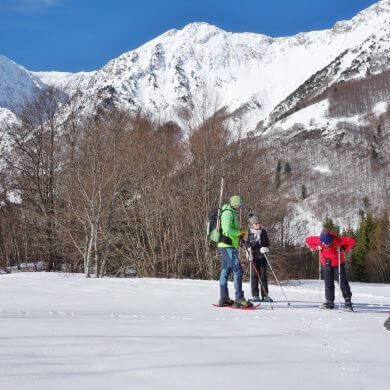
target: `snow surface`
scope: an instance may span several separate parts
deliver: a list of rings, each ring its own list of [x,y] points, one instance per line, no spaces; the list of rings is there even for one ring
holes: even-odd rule
[[[332,174],[332,173],[328,165],[316,165],[318,166],[314,166],[312,169],[321,173],[326,174],[330,174],[328,175]]]
[[[116,389],[248,389],[253,387],[271,389],[344,389],[384,390],[388,388],[390,360],[390,333],[382,328],[390,306],[390,285],[352,283],[356,313],[318,310],[318,281],[292,282],[284,289],[293,306],[288,308],[278,287],[270,285],[270,294],[276,300],[273,311],[267,303],[259,311],[243,311],[212,307],[211,303],[217,301],[218,281],[148,279],[85,279],[80,276],[50,273],[19,273],[0,276],[0,388],[9,390]]]
[[[386,112],[388,108],[388,102],[380,102],[375,105],[373,111],[375,115],[379,117],[380,116]]]

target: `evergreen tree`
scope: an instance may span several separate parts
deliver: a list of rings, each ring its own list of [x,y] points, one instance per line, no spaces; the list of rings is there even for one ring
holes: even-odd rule
[[[275,181],[276,188],[279,189],[279,188],[281,184],[281,174],[282,166],[282,162],[279,158],[276,170]]]
[[[290,174],[292,172],[292,168],[290,163],[288,162],[286,162],[285,165],[285,172],[286,174]]]
[[[307,198],[308,197],[307,190],[305,185],[302,185],[301,192],[301,196],[303,200]]]
[[[386,211],[380,217],[376,219],[375,229],[372,233],[367,259],[368,264],[368,268],[367,272],[370,280],[380,282],[390,282],[390,228],[389,217]]]
[[[356,244],[352,252],[351,258],[351,262],[352,278],[359,281],[368,281],[368,276],[366,266],[366,260],[367,256],[370,246],[374,230],[375,230],[376,222],[374,218],[371,214],[367,214],[367,216],[361,220],[361,222],[357,232],[356,240]]]
[[[349,227],[347,229],[342,231],[341,236],[347,236],[356,238],[357,233],[353,228]]]
[[[340,229],[340,227],[334,224],[333,220],[331,218],[327,217],[323,225],[323,229],[331,232],[337,235],[339,235]]]

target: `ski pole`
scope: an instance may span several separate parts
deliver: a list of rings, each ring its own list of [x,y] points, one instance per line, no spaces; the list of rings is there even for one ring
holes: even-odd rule
[[[321,309],[321,275],[322,277],[321,272],[321,252],[320,250],[318,251],[319,257],[319,309]]]
[[[255,271],[258,278],[260,284],[260,288],[266,293],[266,297],[269,298],[264,286],[261,280],[261,278],[257,270],[255,265],[252,260],[251,264],[253,267]],[[268,300],[269,303],[272,310],[274,309],[272,304],[271,300]]]
[[[275,273],[269,260],[267,255],[264,252],[264,255],[273,275],[279,286],[284,296],[288,306],[291,306],[290,302],[289,302],[285,293]]]
[[[338,305],[339,313],[341,310],[341,289],[340,285],[341,281],[341,269],[340,264],[341,250],[342,249],[338,248]]]
[[[251,285],[252,277],[252,255],[251,251],[249,252],[250,251],[246,248],[247,255],[250,265],[250,276],[249,274],[250,279],[250,283]]]
[[[268,293],[266,293],[266,291],[262,282],[259,274],[253,262],[252,249],[250,248],[246,248],[246,250],[247,256],[250,262],[250,276],[252,271],[252,265],[258,278],[260,284],[260,288],[267,294],[266,296],[268,297]],[[272,310],[274,309],[271,301],[268,301]]]

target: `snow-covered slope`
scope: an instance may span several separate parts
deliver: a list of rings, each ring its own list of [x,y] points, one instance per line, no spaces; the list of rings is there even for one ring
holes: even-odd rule
[[[382,327],[390,308],[390,285],[351,283],[356,313],[318,310],[318,281],[292,282],[284,288],[292,307],[287,307],[279,288],[271,284],[270,292],[275,301],[273,311],[267,303],[258,311],[240,311],[210,306],[218,298],[218,281],[150,279],[85,279],[75,275],[48,273],[21,273],[0,276],[0,362],[0,388],[16,390],[82,389],[87,390],[115,389],[170,390],[195,389],[249,389],[255,387],[278,390],[295,389],[305,390],[356,389],[382,390],[388,388],[388,368],[390,364],[388,349],[390,334]]]
[[[76,73],[62,72],[58,72],[52,71],[50,72],[30,72],[34,75],[40,79],[44,84],[52,86],[58,88],[66,93],[71,96],[79,90],[88,87],[88,83],[95,72],[82,72]]]
[[[322,130],[321,131],[322,138],[329,138],[334,139],[340,132],[339,123],[348,124],[358,126],[370,125],[370,121],[373,116],[377,118],[387,112],[389,105],[387,101],[380,102],[376,104],[371,112],[365,112],[364,114],[344,117],[333,117],[328,114],[329,102],[327,98],[317,103],[312,104],[297,111],[276,122],[263,133],[264,136],[292,138],[303,132]]]
[[[381,35],[372,35],[362,43],[356,46],[346,50],[339,55],[328,65],[314,74],[285,99],[275,107],[267,121],[262,127],[270,127],[280,119],[292,114],[297,110],[308,104],[303,102],[311,99],[327,92],[334,86],[346,81],[356,79],[363,79],[375,74],[379,74],[384,72],[390,68],[390,29]]]
[[[11,111],[9,109],[0,107],[0,124],[3,122],[11,123],[12,122],[16,122],[17,120],[17,119],[14,113]]]
[[[44,85],[40,79],[29,72],[24,68],[4,56],[0,55],[0,107],[15,110],[23,104],[27,100],[33,96],[37,89],[44,87]]]

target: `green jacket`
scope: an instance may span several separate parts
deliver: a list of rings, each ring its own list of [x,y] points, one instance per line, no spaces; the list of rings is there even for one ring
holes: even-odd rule
[[[221,212],[221,224],[222,234],[228,237],[233,241],[231,245],[221,242],[219,242],[217,246],[220,248],[230,248],[228,247],[238,248],[240,232],[239,223],[237,213],[237,211],[228,204],[227,204],[222,207]]]

